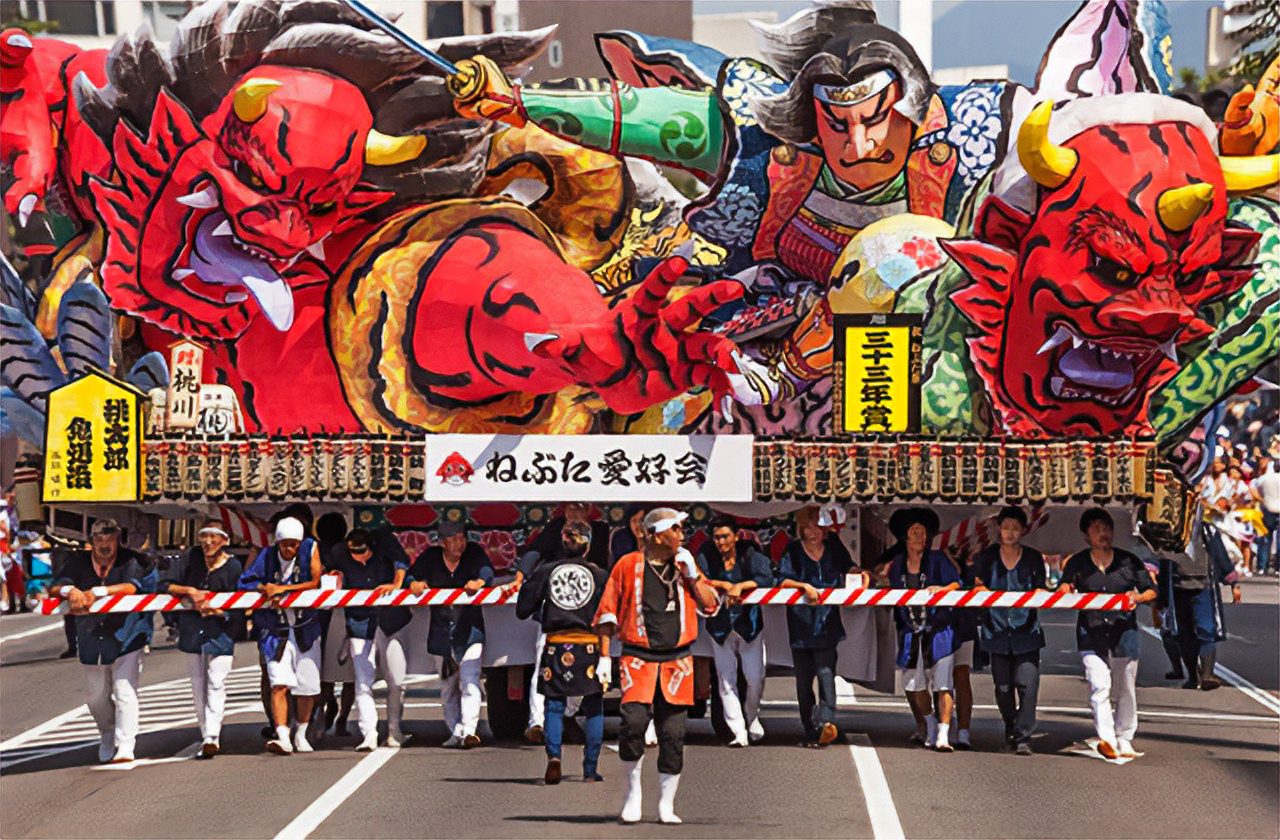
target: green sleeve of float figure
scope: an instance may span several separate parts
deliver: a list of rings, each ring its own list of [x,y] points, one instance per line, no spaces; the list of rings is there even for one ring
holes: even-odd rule
[[[640,157],[708,174],[718,171],[725,142],[725,130],[718,104],[711,91],[700,92],[664,87],[638,89],[618,82],[614,87],[598,91],[527,89],[520,90],[521,108],[528,119],[550,133],[582,146],[626,156]]]

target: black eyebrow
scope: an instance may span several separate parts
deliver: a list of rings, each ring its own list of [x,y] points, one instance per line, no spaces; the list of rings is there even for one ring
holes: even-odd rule
[[[826,115],[831,121],[841,123],[847,123],[846,119],[835,114],[831,108],[831,104],[823,100],[819,100],[819,103],[822,107]]]

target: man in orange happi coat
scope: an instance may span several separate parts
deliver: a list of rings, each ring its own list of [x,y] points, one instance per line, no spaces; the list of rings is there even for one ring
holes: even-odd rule
[[[618,752],[627,770],[627,793],[620,820],[634,824],[641,818],[641,774],[647,726],[654,719],[658,733],[660,786],[659,819],[665,823],[680,823],[673,806],[682,767],[687,707],[693,704],[693,661],[690,649],[698,634],[697,614],[712,615],[719,609],[719,592],[699,571],[693,556],[683,546],[683,522],[688,515],[669,508],[656,508],[644,516],[642,549],[621,557],[611,572],[595,617],[596,630],[603,635],[617,635],[622,644],[618,679],[623,693],[621,708],[622,727]]]

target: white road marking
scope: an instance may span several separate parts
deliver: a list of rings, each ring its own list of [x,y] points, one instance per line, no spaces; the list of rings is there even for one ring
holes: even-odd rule
[[[7,769],[18,764],[98,744],[98,731],[87,706],[81,705],[0,743],[0,769]],[[196,725],[196,720],[190,689],[190,679],[185,677],[139,688],[139,735]],[[226,716],[262,709],[259,694],[259,668],[256,664],[232,670],[228,676]],[[166,762],[171,759],[141,759],[137,764]],[[118,769],[131,767],[135,765],[109,765]]]
[[[835,679],[837,698],[838,701],[844,700],[851,705],[856,705],[858,701],[855,694],[853,683],[838,675]]]
[[[905,834],[896,809],[888,782],[877,754],[868,736],[864,734],[852,734],[849,747],[858,776],[872,827],[873,837],[877,840],[905,840]]]
[[[18,640],[56,630],[63,629],[63,623],[59,620],[58,622],[38,627],[17,633],[0,637],[0,643],[9,642]]]
[[[1260,688],[1245,678],[1220,663],[1215,663],[1214,673],[1249,697],[1276,714],[1280,716],[1280,698]],[[1140,630],[1157,639],[1161,638],[1158,630],[1146,625],[1140,625]]]
[[[398,749],[379,747],[368,754],[276,835],[276,840],[300,840],[309,836],[339,807],[385,764],[398,753]]]

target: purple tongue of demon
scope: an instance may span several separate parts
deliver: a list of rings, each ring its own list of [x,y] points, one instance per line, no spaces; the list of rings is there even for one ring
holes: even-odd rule
[[[248,247],[240,242],[233,232],[229,221],[223,213],[215,211],[198,224],[190,260],[190,267],[204,283],[228,286],[242,286],[251,294],[270,323],[280,331],[289,330],[294,318],[294,303],[291,289],[269,263],[249,252]],[[233,302],[237,293],[230,292],[226,298]]]
[[[1091,389],[1103,391],[1116,391],[1132,384],[1135,376],[1135,369],[1130,357],[1113,354],[1096,345],[1083,344],[1069,350],[1063,355],[1058,364],[1060,371],[1073,382]]]

